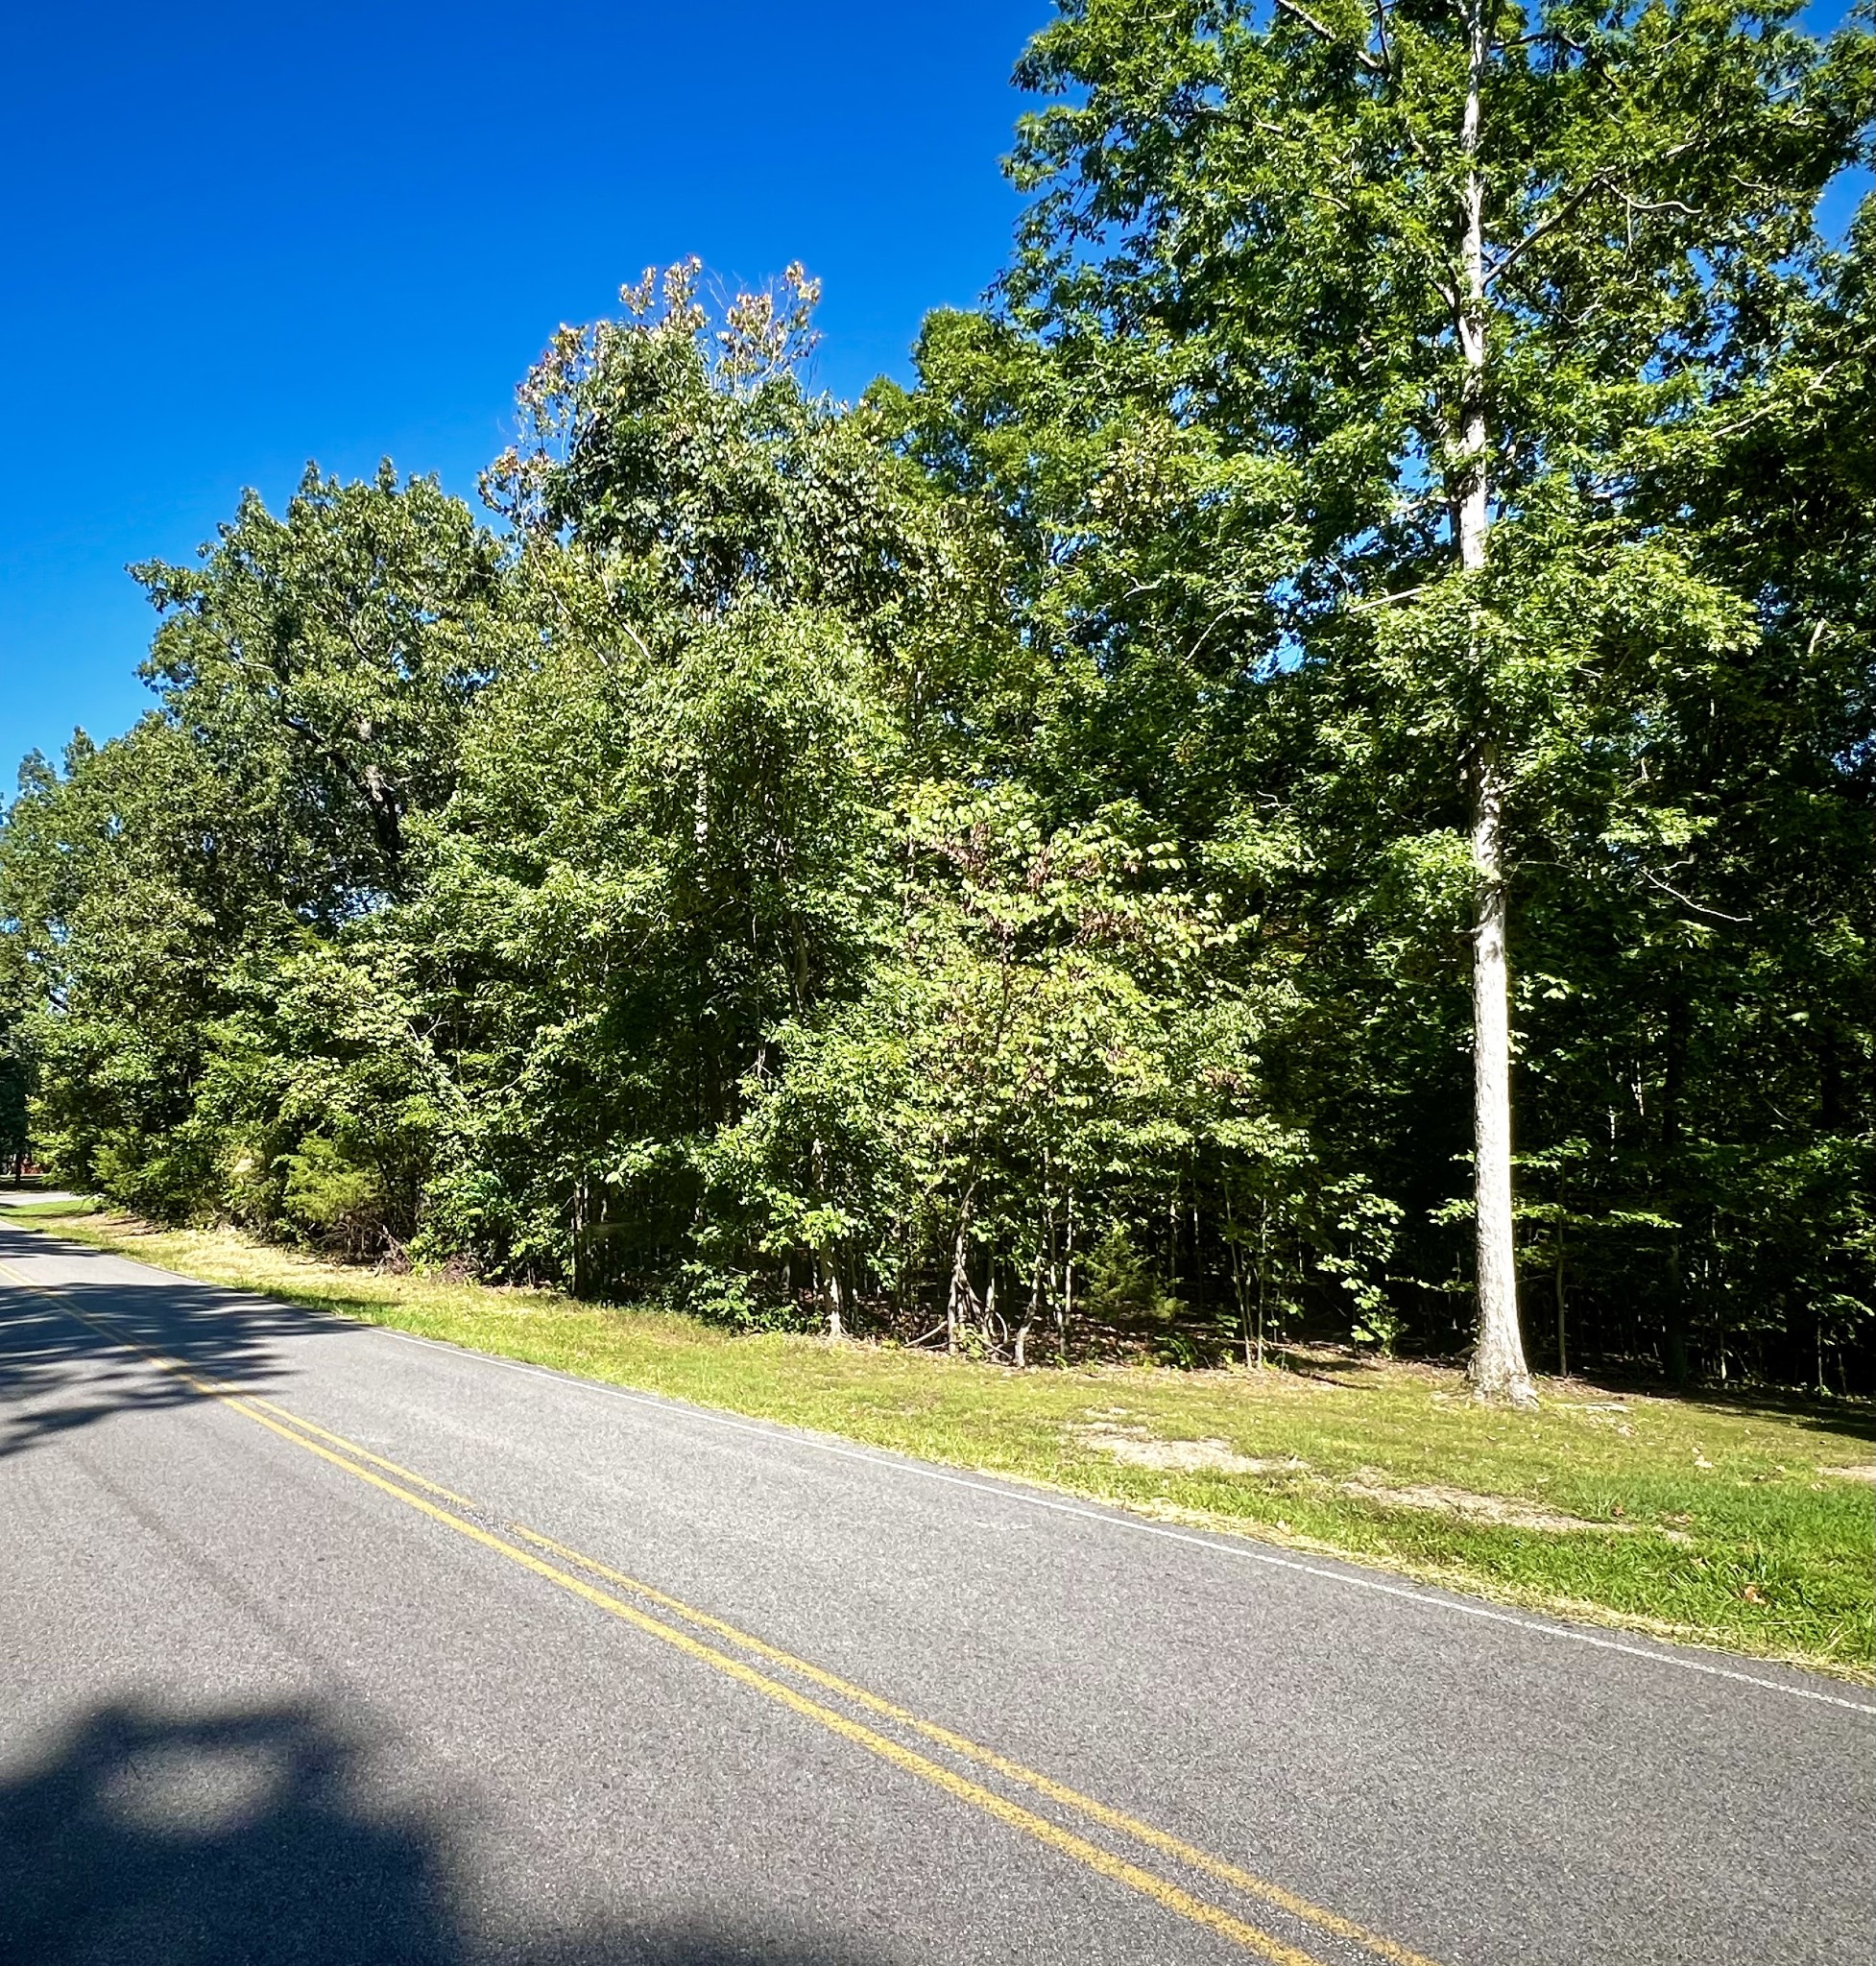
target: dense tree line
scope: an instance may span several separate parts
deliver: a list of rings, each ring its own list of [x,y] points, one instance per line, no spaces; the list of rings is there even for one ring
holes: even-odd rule
[[[1014,265],[984,310],[930,317],[911,386],[838,406],[806,385],[815,287],[800,271],[711,316],[688,264],[625,289],[620,318],[559,332],[520,391],[520,440],[484,477],[488,523],[425,479],[306,480],[279,516],[251,495],[194,565],[135,568],[161,618],[144,672],[158,705],[128,736],[26,763],[0,846],[0,1135],[30,1074],[36,1146],[60,1174],[160,1219],[217,1216],[325,1246],[680,1302],[732,1322],[875,1330],[1027,1362],[1106,1346],[1206,1362],[1312,1333],[1473,1355],[1482,1388],[1523,1398],[1527,1363],[1622,1357],[1691,1374],[1866,1383],[1876,1357],[1876,418],[1870,200],[1833,241],[1818,200],[1870,156],[1876,66],[1866,14],[1818,43],[1781,7],[1477,0],[1064,0],[1019,74],[1054,102],[1022,123],[1010,169],[1031,199]]]

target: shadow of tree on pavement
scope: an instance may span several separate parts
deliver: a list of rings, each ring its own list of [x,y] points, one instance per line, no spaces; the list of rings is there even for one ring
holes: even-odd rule
[[[124,1704],[100,1707],[30,1762],[16,1756],[0,1782],[0,1961],[9,1966],[864,1966],[878,1955],[819,1946],[718,1921],[675,1924],[653,1915],[642,1928],[515,1931],[467,1908],[460,1866],[452,1861],[445,1804],[402,1810],[368,1796],[363,1744],[319,1706],[296,1702],[184,1716]],[[705,1855],[684,1884],[690,1891],[708,1872]]]
[[[118,1413],[163,1410],[196,1403],[210,1396],[173,1373],[158,1370],[118,1342],[119,1338],[178,1362],[202,1381],[264,1394],[276,1384],[281,1341],[342,1334],[346,1325],[301,1307],[150,1272],[148,1283],[112,1273],[113,1258],[62,1242],[55,1247],[61,1265],[78,1275],[44,1293],[23,1287],[0,1273],[0,1459]],[[52,1253],[43,1237],[0,1223],[0,1261],[22,1273],[20,1260]],[[88,1316],[109,1327],[106,1331],[83,1321]]]

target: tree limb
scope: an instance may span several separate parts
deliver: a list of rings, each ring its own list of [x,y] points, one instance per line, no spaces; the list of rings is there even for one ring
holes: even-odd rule
[[[1747,923],[1753,919],[1749,916],[1739,916],[1704,906],[1686,896],[1645,868],[1640,870],[1646,880],[1696,914],[1714,920],[1737,923]]]
[[[1530,229],[1516,243],[1500,255],[1486,272],[1485,280],[1487,287],[1530,247],[1564,224],[1599,190],[1611,188],[1607,172],[1598,172],[1548,217]]]
[[[1329,44],[1350,48],[1360,66],[1372,74],[1386,74],[1386,63],[1363,48],[1354,46],[1299,4],[1299,0],[1274,0],[1278,10],[1292,16],[1316,36]]]

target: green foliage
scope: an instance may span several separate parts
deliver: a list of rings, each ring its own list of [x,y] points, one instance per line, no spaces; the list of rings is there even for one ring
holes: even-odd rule
[[[6,1179],[27,1156],[31,1138],[29,1117],[30,1066],[22,1038],[17,1005],[0,1009],[0,1179]]]
[[[352,1161],[338,1144],[317,1134],[302,1137],[298,1151],[284,1158],[282,1210],[285,1219],[321,1240],[332,1240],[352,1254],[373,1248],[384,1224],[385,1205],[374,1171]]]
[[[430,479],[399,486],[387,460],[373,482],[343,486],[309,468],[283,518],[275,519],[252,492],[195,568],[151,563],[132,570],[164,619],[141,672],[205,765],[267,800],[262,809],[277,829],[275,882],[289,904],[326,923],[405,885],[405,828],[410,815],[439,806],[450,791],[452,750],[466,706],[501,659],[505,596],[494,540]]]
[[[1111,1228],[1090,1253],[1087,1271],[1091,1312],[1105,1322],[1121,1327],[1141,1327],[1163,1331],[1173,1326],[1186,1307],[1166,1292],[1152,1266],[1136,1248],[1124,1226]]]
[[[1518,1252],[1534,1353],[1652,1361],[1671,1375],[1867,1382],[1876,1361],[1876,616],[1869,204],[1838,243],[1816,230],[1818,194],[1869,158],[1876,73],[1866,20],[1819,44],[1772,9],[1702,1],[1343,7],[1066,0],[1020,71],[1049,101],[1022,125],[1012,171],[1030,201],[1016,262],[990,308],[929,318],[912,390],[880,383],[851,410],[806,386],[815,286],[800,269],[711,315],[693,262],[627,287],[620,318],[559,331],[520,390],[521,439],[485,477],[498,535],[427,481],[306,479],[278,517],[251,496],[195,566],[138,570],[162,616],[145,671],[159,707],[124,738],[28,763],[0,838],[0,1153],[22,1138],[62,1176],[168,1223],[225,1216],[283,1240],[619,1297],[658,1291],[737,1329],[866,1329],[1014,1361],[1099,1351],[1206,1364],[1326,1335],[1380,1352],[1450,1351],[1469,1325],[1471,822],[1484,758],[1502,790],[1516,1052]],[[1476,359],[1466,354],[1465,198],[1476,176],[1484,258]],[[1490,476],[1489,543],[1462,564],[1457,515],[1481,468]]]

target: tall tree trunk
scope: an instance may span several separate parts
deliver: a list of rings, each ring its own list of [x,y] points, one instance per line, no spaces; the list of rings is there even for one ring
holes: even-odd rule
[[[1074,1281],[1074,1245],[1075,1228],[1073,1188],[1070,1185],[1066,1193],[1066,1235],[1064,1255],[1063,1288],[1058,1316],[1058,1336],[1060,1363],[1068,1364],[1067,1335],[1072,1316]]]
[[[1022,1320],[1016,1330],[1014,1337],[1014,1365],[1019,1370],[1025,1369],[1027,1340],[1039,1315],[1042,1304],[1046,1259],[1045,1252],[1039,1249],[1034,1258],[1032,1268],[1032,1289]]]
[[[1252,1367],[1252,1323],[1248,1292],[1245,1284],[1243,1250],[1236,1230],[1235,1212],[1229,1182],[1224,1185],[1227,1251],[1230,1259],[1233,1294],[1239,1319],[1246,1368]]]
[[[589,1183],[584,1175],[575,1180],[571,1204],[571,1226],[570,1250],[572,1295],[577,1299],[585,1296],[589,1280],[587,1272],[586,1250],[589,1199]]]
[[[1517,1299],[1511,1164],[1509,992],[1504,893],[1500,840],[1502,799],[1496,746],[1482,742],[1474,776],[1473,854],[1475,880],[1472,981],[1474,1042],[1476,1257],[1478,1324],[1470,1376],[1478,1396],[1529,1405],[1535,1401],[1524,1352]]]
[[[1265,1337],[1266,1326],[1266,1282],[1269,1266],[1269,1201],[1267,1195],[1262,1199],[1260,1237],[1257,1283],[1255,1348],[1255,1366],[1261,1373],[1266,1364]]]
[[[955,1234],[952,1272],[948,1292],[946,1325],[948,1353],[955,1355],[959,1349],[960,1328],[976,1303],[968,1273],[968,1234],[972,1213],[973,1191],[967,1191],[962,1203]]]
[[[1557,1374],[1560,1379],[1568,1379],[1569,1373],[1566,1323],[1565,1185],[1560,1165],[1557,1180],[1553,1282],[1557,1364]]]
[[[1680,986],[1675,982],[1667,1006],[1664,1073],[1661,1106],[1661,1203],[1675,1226],[1670,1235],[1667,1255],[1667,1300],[1663,1340],[1663,1365],[1669,1379],[1677,1390],[1684,1390],[1692,1379],[1687,1296],[1683,1257],[1681,1224],[1687,1198],[1680,1176],[1682,1093],[1688,1038],[1688,1011]]]
[[[825,1279],[824,1302],[827,1309],[829,1338],[838,1340],[845,1336],[843,1314],[843,1292],[834,1249],[830,1246],[820,1252],[820,1259]]]
[[[1511,1174],[1509,994],[1502,832],[1503,783],[1499,748],[1487,727],[1474,740],[1470,774],[1474,895],[1472,981],[1475,1080],[1475,1176],[1478,1325],[1470,1376],[1478,1397],[1534,1404],[1518,1315]],[[1462,365],[1455,521],[1462,570],[1475,578],[1484,570],[1490,513],[1490,471],[1486,381],[1487,343],[1483,181],[1479,160],[1483,84],[1492,54],[1489,0],[1468,0],[1469,75],[1460,141],[1464,167],[1461,281],[1455,322]],[[1475,714],[1489,719],[1489,693],[1479,674],[1487,656],[1475,639],[1471,654],[1478,688]]]

